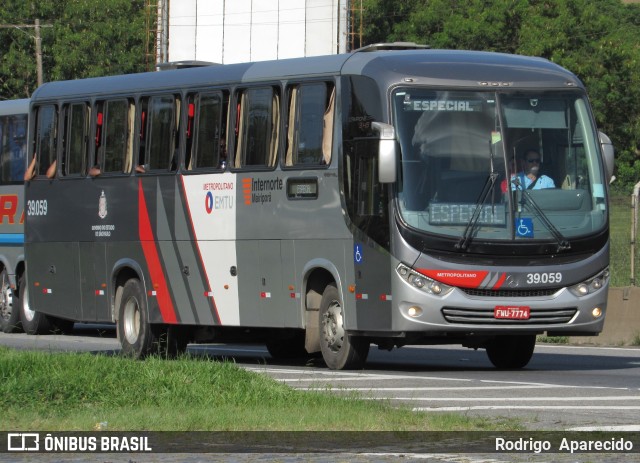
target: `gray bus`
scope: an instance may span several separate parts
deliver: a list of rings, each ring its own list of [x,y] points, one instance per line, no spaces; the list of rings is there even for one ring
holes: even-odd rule
[[[18,284],[24,274],[24,235],[23,231],[24,217],[23,207],[24,201],[23,189],[26,154],[29,100],[23,99],[0,101],[0,329],[7,334],[21,329],[17,299],[19,295]]]
[[[373,343],[383,349],[419,344],[454,344],[485,349],[496,368],[521,368],[531,360],[537,335],[594,335],[602,331],[607,303],[609,248],[607,194],[614,153],[609,140],[597,131],[583,84],[570,72],[544,59],[485,52],[432,50],[400,44],[374,46],[341,55],[203,67],[44,84],[32,95],[30,150],[36,157],[35,177],[26,184],[25,242],[28,286],[21,305],[31,318],[24,328],[28,333],[43,333],[54,321],[115,322],[123,352],[138,358],[153,353],[176,355],[191,342],[264,341],[273,357],[297,357],[319,352],[330,369],[361,368]]]

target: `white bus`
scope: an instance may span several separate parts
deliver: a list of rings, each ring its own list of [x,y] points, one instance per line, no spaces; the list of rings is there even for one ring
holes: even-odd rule
[[[24,99],[0,101],[0,328],[5,334],[20,330],[19,306],[17,302],[19,294],[18,285],[24,273],[24,237],[23,230],[24,218],[23,207],[24,201],[23,188],[26,155],[29,99]]]
[[[123,352],[139,358],[154,352],[174,355],[191,342],[264,341],[273,357],[294,357],[319,352],[330,369],[361,368],[373,343],[384,350],[413,344],[454,344],[485,349],[496,368],[521,368],[530,361],[537,335],[595,335],[602,330],[607,302],[609,251],[607,192],[614,152],[606,136],[598,134],[583,84],[571,73],[547,60],[496,53],[432,50],[402,44],[370,47],[343,55],[204,67],[44,84],[32,95],[30,152],[35,153],[38,173],[26,186],[25,240],[28,287],[21,305],[29,316],[24,330],[39,334],[53,321],[115,322]],[[526,167],[533,153],[538,170]],[[55,179],[45,175],[55,161]],[[533,170],[545,181],[530,181]]]

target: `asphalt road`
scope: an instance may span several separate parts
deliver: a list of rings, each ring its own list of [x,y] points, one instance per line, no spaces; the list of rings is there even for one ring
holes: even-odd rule
[[[301,362],[273,360],[262,345],[207,345],[189,345],[189,352],[218,359],[231,359],[247,369],[268,375],[293,387],[305,390],[319,389],[332,390],[337,394],[357,393],[371,400],[387,400],[393,404],[404,404],[417,411],[452,412],[495,418],[500,417],[515,418],[528,430],[619,430],[640,431],[640,348],[575,347],[539,344],[529,365],[520,371],[497,371],[489,362],[484,351],[451,346],[406,347],[388,352],[372,348],[365,369],[360,371],[333,371],[326,368],[320,359]],[[119,352],[119,345],[112,326],[77,325],[73,335],[30,336],[23,334],[0,334],[0,344],[21,349],[37,349],[61,351]]]

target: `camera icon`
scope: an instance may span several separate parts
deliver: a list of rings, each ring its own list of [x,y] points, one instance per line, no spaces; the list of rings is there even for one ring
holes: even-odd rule
[[[40,448],[39,443],[40,437],[38,433],[8,433],[7,438],[7,451],[12,452],[37,452]]]

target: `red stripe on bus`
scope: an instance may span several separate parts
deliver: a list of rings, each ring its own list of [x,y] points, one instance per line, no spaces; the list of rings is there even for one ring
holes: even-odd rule
[[[167,282],[161,264],[154,237],[144,196],[141,179],[139,182],[139,237],[145,258],[150,274],[152,287],[156,289],[157,295],[156,299],[158,303],[163,321],[166,323],[177,323],[176,313],[170,297]]]
[[[496,284],[494,285],[492,289],[495,290],[499,289],[503,284],[506,279],[506,273],[502,273],[502,274],[500,278]]]

